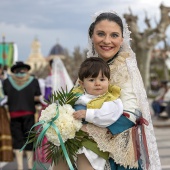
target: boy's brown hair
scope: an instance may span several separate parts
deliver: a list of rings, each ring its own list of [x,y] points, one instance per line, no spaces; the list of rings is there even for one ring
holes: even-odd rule
[[[106,76],[108,79],[109,81],[110,79],[110,69],[108,64],[102,59],[98,57],[91,57],[84,60],[80,66],[80,68],[78,74],[80,80],[83,81],[85,77],[86,78],[90,77],[95,78],[98,76],[100,71],[102,72],[102,76]]]

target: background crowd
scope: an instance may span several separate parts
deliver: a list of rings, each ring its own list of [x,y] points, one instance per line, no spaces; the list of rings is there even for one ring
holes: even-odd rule
[[[61,60],[57,58],[49,61],[49,72],[48,76],[44,79],[39,79],[34,76],[29,74],[29,70],[32,68],[27,64],[21,61],[14,63],[12,67],[5,71],[1,65],[0,70],[0,162],[9,162],[13,161],[15,156],[17,162],[17,166],[18,170],[23,170],[23,157],[26,156],[27,158],[27,165],[29,170],[33,168],[34,153],[33,150],[33,144],[28,144],[24,150],[25,151],[19,151],[25,143],[27,138],[28,133],[32,126],[38,121],[38,117],[40,116],[41,110],[45,108],[47,104],[44,100],[48,100],[52,92],[58,87],[66,89],[66,84],[69,91],[72,88],[73,84]],[[42,147],[38,152],[40,161],[45,162],[45,154]],[[46,144],[47,140],[45,137],[42,144]],[[55,68],[60,68],[60,71],[54,69]],[[54,90],[54,84],[55,86],[57,82],[57,86]],[[57,77],[57,80],[54,79]],[[52,66],[55,64],[53,68]]]
[[[154,117],[157,118],[170,118],[170,82],[168,81],[160,81],[162,82],[158,83],[156,91],[156,94],[151,104],[154,114]]]

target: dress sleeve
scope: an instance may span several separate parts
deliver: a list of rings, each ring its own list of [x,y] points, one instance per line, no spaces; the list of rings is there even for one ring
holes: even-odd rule
[[[90,123],[92,123],[100,127],[106,127],[117,121],[118,118],[122,115],[123,111],[123,105],[121,100],[119,99],[116,100],[107,102],[104,102],[101,108],[99,109],[87,109],[86,114],[86,121]]]

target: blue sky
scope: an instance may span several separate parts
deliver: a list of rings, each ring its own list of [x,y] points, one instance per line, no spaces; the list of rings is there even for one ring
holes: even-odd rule
[[[15,42],[18,47],[18,60],[22,60],[25,61],[28,57],[30,53],[31,48],[31,44],[35,37],[37,37],[41,44],[41,51],[44,57],[48,56],[49,52],[53,46],[58,42],[64,47],[68,49],[70,54],[71,54],[76,46],[80,46],[84,50],[87,46],[87,31],[90,24],[92,20],[92,16],[95,12],[103,10],[114,10],[122,16],[125,13],[129,13],[129,6],[133,13],[138,16],[138,24],[141,31],[145,28],[144,17],[145,19],[145,11],[149,19],[151,19],[153,28],[155,23],[155,18],[158,22],[160,18],[160,9],[159,9],[161,2],[165,5],[170,7],[170,0],[118,0],[87,0],[83,1],[79,0],[70,0],[72,1],[64,0],[1,0],[0,11],[0,39],[4,33],[6,37],[6,42]],[[168,28],[167,33],[169,40],[170,38],[170,28]]]

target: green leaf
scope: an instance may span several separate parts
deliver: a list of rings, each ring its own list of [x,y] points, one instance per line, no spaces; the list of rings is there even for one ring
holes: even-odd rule
[[[66,160],[62,149],[61,146],[57,146],[53,144],[53,143],[49,141],[45,144],[42,145],[42,140],[39,141],[38,146],[36,146],[36,144],[38,137],[42,130],[42,128],[39,128],[39,131],[35,130],[30,132],[28,138],[28,143],[33,143],[34,149],[35,150],[40,149],[44,149],[45,152],[47,156],[46,157],[46,161],[52,160],[56,165],[60,159]],[[74,93],[73,92],[73,87],[69,92],[66,87],[66,92],[62,87],[60,91],[59,90],[52,93],[48,100],[46,102],[50,104],[58,102],[61,106],[65,104],[69,104],[72,106],[73,106],[78,98],[78,96]],[[64,143],[69,157],[73,165],[76,165],[75,158],[77,155],[77,153],[78,149],[82,147],[82,141],[85,137],[87,140],[88,136],[87,133],[80,130],[81,131],[76,132],[75,138],[71,139],[69,139]]]

